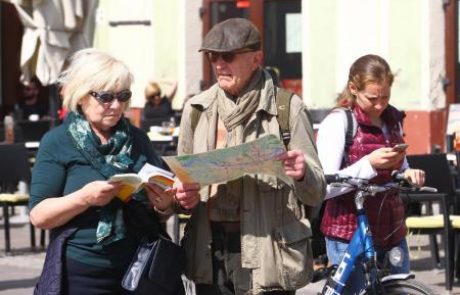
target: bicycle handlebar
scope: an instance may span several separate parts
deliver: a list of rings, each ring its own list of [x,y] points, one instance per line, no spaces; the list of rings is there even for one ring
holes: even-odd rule
[[[436,193],[438,189],[426,186],[418,187],[404,177],[404,175],[394,170],[391,175],[394,181],[395,182],[382,185],[374,184],[368,179],[356,178],[349,176],[344,175],[334,174],[325,175],[326,182],[332,186],[346,186],[357,189],[364,190],[371,192],[378,192],[383,191],[387,189],[393,188],[397,189],[401,191],[419,191]]]

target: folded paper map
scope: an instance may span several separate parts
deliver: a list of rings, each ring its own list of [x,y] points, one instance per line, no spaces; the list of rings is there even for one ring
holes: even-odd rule
[[[184,183],[197,182],[203,186],[228,181],[239,178],[246,174],[256,173],[276,176],[289,185],[293,184],[292,179],[285,174],[281,161],[276,159],[286,151],[285,147],[281,140],[274,135],[267,135],[256,140],[228,148],[214,150],[209,152],[190,155],[172,156],[168,156],[162,157],[180,181]]]
[[[168,171],[150,164],[146,163],[137,174],[133,173],[117,174],[113,175],[109,180],[111,182],[123,182],[124,185],[120,191],[118,197],[125,202],[129,201],[129,200],[133,193],[135,193],[141,189],[144,183],[151,183],[157,185],[163,189],[167,189],[173,186],[174,180],[174,174]]]

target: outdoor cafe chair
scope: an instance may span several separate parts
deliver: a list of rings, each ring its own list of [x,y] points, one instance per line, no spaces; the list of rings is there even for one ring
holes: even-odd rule
[[[11,239],[10,232],[11,228],[10,219],[10,209],[16,206],[28,206],[29,195],[22,193],[16,193],[17,186],[18,182],[23,181],[27,184],[30,184],[31,174],[31,170],[28,151],[23,143],[17,143],[13,144],[0,144],[0,205],[3,210],[3,220],[5,240],[5,252],[11,252]],[[35,249],[35,229],[29,221],[30,226],[31,246]],[[42,235],[41,242],[44,247],[44,232],[42,231]]]
[[[436,263],[440,264],[438,244],[435,236],[440,234],[443,240],[445,263],[446,289],[451,291],[454,277],[454,259],[455,255],[454,246],[454,229],[450,220],[456,220],[459,216],[453,215],[456,195],[454,181],[450,166],[447,159],[446,154],[438,153],[440,154],[412,155],[407,156],[410,168],[420,169],[424,170],[426,174],[425,186],[435,187],[438,191],[437,193],[417,193],[401,194],[402,199],[412,202],[425,203],[426,209],[420,216],[408,216],[406,219],[406,225],[410,234],[418,234],[429,235],[431,251]],[[433,203],[438,203],[440,208],[440,214],[433,214]]]

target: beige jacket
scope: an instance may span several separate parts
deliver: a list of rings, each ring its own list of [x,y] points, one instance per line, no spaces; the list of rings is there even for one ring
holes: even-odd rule
[[[298,96],[294,95],[291,100],[290,115],[291,140],[289,149],[299,149],[304,152],[306,160],[306,173],[303,181],[294,181],[294,188],[290,188],[275,177],[256,174],[248,174],[243,177],[244,194],[241,200],[241,243],[242,267],[252,269],[252,286],[254,294],[271,290],[293,290],[303,287],[311,280],[312,270],[312,254],[310,246],[311,229],[302,204],[316,207],[323,199],[326,186],[321,166],[317,154],[311,122],[308,119],[306,107]],[[206,152],[215,148],[214,140],[216,131],[217,112],[216,93],[219,86],[215,85],[206,91],[190,99],[185,105],[181,121],[178,154],[184,154]],[[209,186],[201,190],[201,202],[193,209],[191,217],[186,227],[183,242],[187,255],[186,276],[196,283],[212,284],[211,237],[210,226],[207,214],[206,202],[209,197]],[[274,134],[280,136],[274,92],[276,90],[270,78],[266,77],[265,85],[261,95],[258,108],[247,124],[245,132],[245,143],[267,134]],[[203,110],[194,133],[191,127],[191,105],[199,105]]]

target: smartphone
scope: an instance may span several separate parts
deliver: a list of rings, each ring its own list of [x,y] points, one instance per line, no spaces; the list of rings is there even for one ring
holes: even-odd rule
[[[402,143],[400,144],[395,144],[397,145],[393,146],[393,150],[396,151],[403,151],[407,149],[408,145],[409,144]]]

